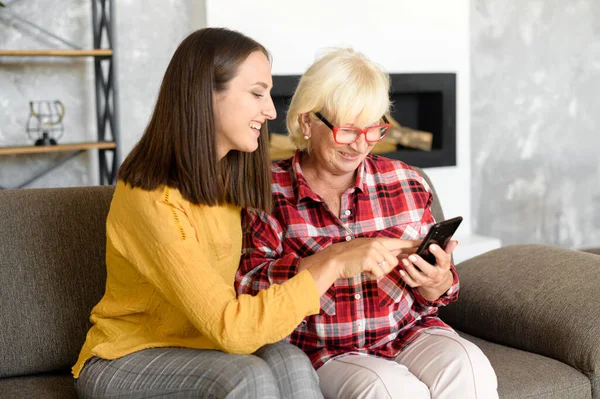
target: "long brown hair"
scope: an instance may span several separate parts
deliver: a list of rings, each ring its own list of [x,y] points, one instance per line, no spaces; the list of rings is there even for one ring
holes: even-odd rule
[[[269,53],[262,45],[238,32],[222,28],[206,28],[194,32],[184,39],[173,55],[162,82],[153,114],[143,136],[122,164],[118,174],[119,178],[131,186],[151,190],[165,185],[178,189],[184,198],[195,204],[215,205],[229,203],[242,207],[251,207],[271,211],[272,205],[270,163],[268,153],[268,139],[267,124],[263,124],[258,149],[251,154],[232,150],[218,162],[215,133],[212,93],[226,90],[230,81],[236,76],[238,68],[253,51],[261,51],[270,59]]]

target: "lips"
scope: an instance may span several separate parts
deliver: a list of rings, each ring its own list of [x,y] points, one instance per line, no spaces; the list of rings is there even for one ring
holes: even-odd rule
[[[340,151],[337,152],[343,157],[341,158],[343,158],[347,160],[354,161],[359,159],[361,155],[359,154],[353,154],[347,153]]]
[[[256,121],[251,121],[249,125],[250,127],[257,137],[260,136],[260,130],[262,125],[263,124]]]

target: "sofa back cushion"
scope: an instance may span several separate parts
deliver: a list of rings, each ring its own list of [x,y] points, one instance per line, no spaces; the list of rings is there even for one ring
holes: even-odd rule
[[[443,212],[440,201],[434,186],[427,174],[421,169],[417,167],[413,167],[416,171],[420,173],[429,185],[432,191],[433,195],[433,201],[431,207],[432,213],[434,217],[437,222],[445,220]]]
[[[5,377],[63,370],[69,370],[76,360],[88,329],[90,311],[103,295],[106,281],[105,252],[105,224],[114,188],[110,186],[97,187],[13,190],[0,191],[0,351],[2,358],[0,365],[0,377]]]

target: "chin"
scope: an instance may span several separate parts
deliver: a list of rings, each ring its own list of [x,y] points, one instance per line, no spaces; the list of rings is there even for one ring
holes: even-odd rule
[[[358,164],[351,167],[346,167],[342,169],[345,173],[355,173],[357,171],[358,167],[361,164]]]
[[[365,157],[360,157],[362,158],[354,160],[350,160],[342,159],[340,163],[340,164],[344,166],[344,168],[349,169],[347,168],[354,170],[364,161]]]
[[[258,148],[258,142],[253,143],[242,146],[240,146],[237,150],[241,152],[251,153],[256,151]]]
[[[350,163],[347,162],[343,163],[338,163],[336,166],[336,170],[337,168],[338,172],[343,174],[354,173],[357,169],[360,164],[361,163]]]

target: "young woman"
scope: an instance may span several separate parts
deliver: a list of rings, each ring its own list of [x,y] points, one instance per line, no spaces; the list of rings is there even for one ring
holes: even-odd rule
[[[123,163],[107,220],[107,279],[105,295],[91,312],[92,325],[73,371],[79,396],[83,398],[121,397],[223,397],[234,398],[321,397],[318,380],[309,360],[297,347],[279,341],[291,333],[304,317],[319,312],[319,298],[338,276],[350,277],[366,271],[379,278],[391,269],[375,266],[384,256],[392,266],[404,242],[390,239],[357,245],[355,260],[348,264],[332,266],[316,265],[281,285],[275,285],[254,295],[235,295],[234,279],[239,263],[242,243],[241,208],[251,207],[269,211],[271,207],[270,178],[266,122],[276,116],[269,92],[272,87],[269,55],[263,46],[242,34],[225,29],[207,28],[193,33],[179,45],[166,71],[151,120],[141,140]],[[368,245],[374,248],[368,255],[360,255]]]

